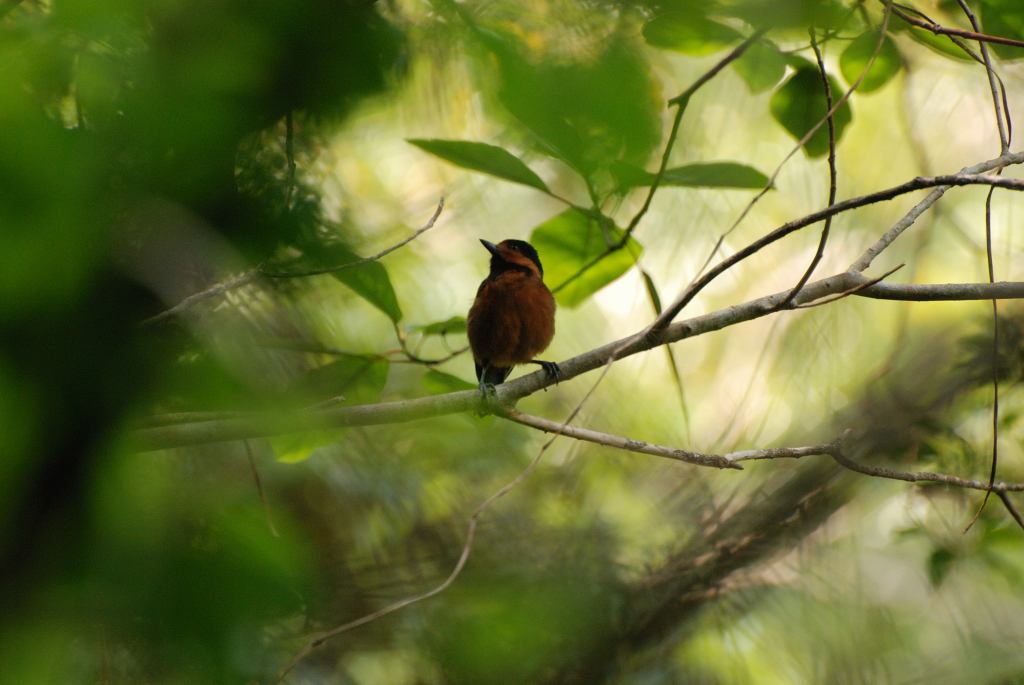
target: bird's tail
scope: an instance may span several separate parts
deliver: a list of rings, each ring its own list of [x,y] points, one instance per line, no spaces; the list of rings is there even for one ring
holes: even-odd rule
[[[484,384],[495,385],[503,383],[512,371],[512,367],[500,367],[492,366],[484,367],[477,363],[475,366],[478,380]]]

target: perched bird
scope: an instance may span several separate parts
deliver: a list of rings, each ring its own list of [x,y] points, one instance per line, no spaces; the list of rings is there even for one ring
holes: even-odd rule
[[[542,280],[543,270],[536,250],[528,242],[509,239],[496,245],[483,239],[481,243],[491,252],[490,273],[480,286],[467,318],[467,332],[481,390],[502,382],[510,375],[513,365],[531,363],[541,365],[549,376],[558,379],[558,364],[533,358],[547,348],[554,335],[555,300]]]

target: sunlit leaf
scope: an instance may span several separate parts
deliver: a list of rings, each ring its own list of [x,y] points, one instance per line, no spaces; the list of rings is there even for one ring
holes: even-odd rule
[[[713,162],[711,163],[699,163],[666,169],[660,185],[669,186],[751,189],[761,189],[768,183],[768,176],[752,167],[733,162]],[[622,162],[618,162],[610,169],[620,187],[650,186],[656,178],[655,174]]]
[[[878,53],[857,89],[856,93],[867,93],[878,89],[896,75],[902,66],[902,58],[893,40],[886,36]],[[840,70],[847,83],[851,85],[860,77],[877,47],[880,35],[878,31],[869,30],[851,42],[843,52],[840,58]]]
[[[759,93],[774,87],[785,76],[786,58],[772,43],[754,43],[737,59],[732,64],[733,68],[747,84],[753,94]]]
[[[344,397],[344,401],[339,401],[335,406],[353,406],[377,403],[387,381],[390,366],[388,360],[370,356],[353,356],[342,356],[336,361],[311,371],[296,381],[290,391],[293,402],[310,405],[337,397]],[[295,462],[305,460],[315,448],[341,440],[350,429],[346,427],[335,429],[279,436],[271,441],[280,461]]]
[[[652,19],[645,24],[642,31],[644,37],[649,45],[690,55],[703,55],[716,52],[732,45],[741,39],[742,35],[732,28],[711,20],[698,12],[667,13]]]
[[[529,242],[538,250],[545,272],[545,280],[559,304],[569,307],[576,307],[594,293],[621,276],[635,263],[641,252],[641,245],[631,238],[624,248],[613,252],[594,262],[608,251],[608,245],[603,232],[597,221],[586,216],[573,208],[535,227]],[[621,229],[611,224],[609,231],[612,241],[620,241],[625,233]]]
[[[423,387],[431,394],[436,395],[459,391],[477,389],[477,385],[466,381],[456,376],[434,369],[429,369],[422,378]]]
[[[411,330],[420,332],[423,336],[436,335],[442,335],[464,333],[466,332],[466,319],[462,316],[454,316],[444,321],[437,322],[421,326],[413,327]]]
[[[773,94],[770,103],[771,115],[798,141],[816,124],[825,117],[828,109],[820,74],[816,67],[805,67],[800,69]],[[810,157],[818,157],[826,155],[829,149],[827,124],[823,124],[803,147]],[[837,144],[843,132],[852,119],[852,111],[848,101],[837,109],[834,115]],[[843,91],[835,78],[830,76],[829,81],[834,101],[839,98]]]
[[[484,173],[513,182],[529,186],[548,193],[548,188],[541,178],[520,160],[503,148],[479,142],[431,139],[406,139],[412,144],[434,155],[461,167]]]
[[[1024,11],[1019,0],[980,0],[980,16],[983,32],[987,34],[1017,40],[1024,41]],[[993,43],[989,43],[990,48],[1003,59],[1018,59],[1024,57],[1024,48]]]

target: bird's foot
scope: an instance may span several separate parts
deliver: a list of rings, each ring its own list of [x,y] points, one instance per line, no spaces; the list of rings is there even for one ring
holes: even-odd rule
[[[494,383],[486,382],[482,379],[481,379],[478,386],[483,395],[485,400],[486,400],[490,397],[496,396],[496,387]]]
[[[554,380],[557,386],[560,379],[561,373],[559,365],[554,362],[538,360],[531,362],[540,365],[543,369],[547,377]]]
[[[486,382],[482,378],[479,382],[479,388],[483,396],[483,404],[477,412],[478,416],[483,417],[490,413],[491,413],[487,408],[490,404],[492,399],[496,399],[497,394],[495,384]]]

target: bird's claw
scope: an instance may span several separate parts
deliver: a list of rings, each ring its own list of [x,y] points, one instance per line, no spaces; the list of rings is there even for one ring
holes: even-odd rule
[[[555,380],[556,384],[559,382],[561,374],[560,368],[558,364],[554,362],[544,361],[537,362],[540,364],[548,377]]]

